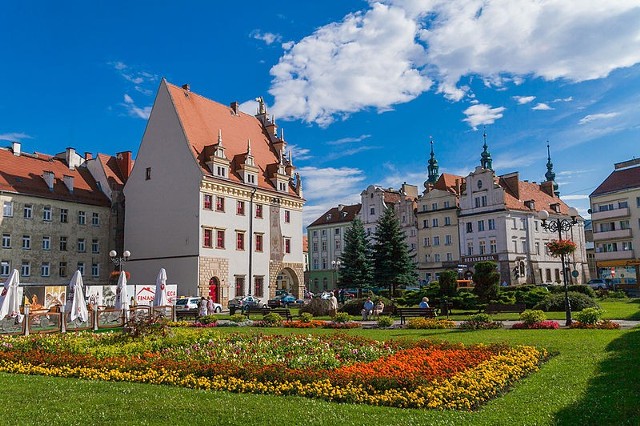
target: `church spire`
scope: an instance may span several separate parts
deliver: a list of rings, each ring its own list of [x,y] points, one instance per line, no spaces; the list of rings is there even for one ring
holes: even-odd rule
[[[558,185],[555,181],[556,174],[553,170],[553,163],[551,162],[550,153],[550,146],[548,141],[547,140],[547,145],[548,157],[546,166],[547,170],[545,174],[547,181],[553,182],[553,189],[556,196],[559,197],[560,193],[558,189]]]
[[[433,145],[434,141],[431,137],[430,143],[431,147],[430,158],[428,161],[428,178],[427,182],[431,184],[435,184],[439,176],[439,168],[437,160],[435,157]]]
[[[486,128],[483,132],[483,138],[484,142],[483,147],[483,151],[481,154],[481,164],[482,168],[492,170],[492,161],[490,152],[488,150],[486,130]]]

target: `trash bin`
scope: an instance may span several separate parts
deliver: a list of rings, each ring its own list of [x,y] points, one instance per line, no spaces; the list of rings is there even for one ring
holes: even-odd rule
[[[236,312],[236,307],[234,306],[230,306],[229,309],[230,311],[230,315],[234,315]]]

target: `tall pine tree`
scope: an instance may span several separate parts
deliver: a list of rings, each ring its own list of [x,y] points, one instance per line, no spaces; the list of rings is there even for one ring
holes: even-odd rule
[[[369,288],[373,283],[373,262],[371,252],[371,248],[367,239],[363,224],[360,219],[355,218],[352,223],[345,233],[345,243],[343,251],[340,257],[340,277],[339,286],[343,288]]]
[[[378,286],[384,286],[389,287],[390,297],[393,297],[396,287],[400,285],[415,285],[417,281],[417,277],[414,260],[410,254],[406,242],[406,237],[400,226],[399,222],[392,207],[388,207],[385,211],[383,215],[378,222],[376,231],[374,235],[374,280]]]

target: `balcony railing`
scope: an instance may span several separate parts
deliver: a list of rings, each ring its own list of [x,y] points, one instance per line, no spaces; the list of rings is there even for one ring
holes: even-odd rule
[[[611,231],[601,232],[593,232],[593,240],[596,241],[610,240],[624,238],[630,238],[632,235],[631,229],[630,228],[626,229],[623,229]]]
[[[595,260],[598,261],[619,260],[630,259],[634,259],[634,250],[624,250],[626,251],[621,251],[605,252],[595,253]]]
[[[626,208],[621,208],[612,210],[604,211],[592,212],[591,217],[592,221],[596,222],[595,221],[607,219],[625,217],[630,216],[630,211],[628,207],[624,207]]]

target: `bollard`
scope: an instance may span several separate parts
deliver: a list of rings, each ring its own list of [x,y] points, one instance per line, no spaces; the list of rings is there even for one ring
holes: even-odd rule
[[[24,325],[24,335],[27,336],[29,335],[29,319],[30,307],[27,303],[25,306],[24,304],[24,320],[23,320],[25,324]]]
[[[175,323],[177,320],[177,315],[175,305],[172,305],[171,308],[172,315],[172,319]]]
[[[92,311],[93,321],[93,330],[96,331],[98,330],[98,309],[97,305],[94,305],[94,307]]]
[[[61,329],[61,333],[66,333],[66,304],[62,304],[60,309],[61,311],[61,323],[60,325]]]

